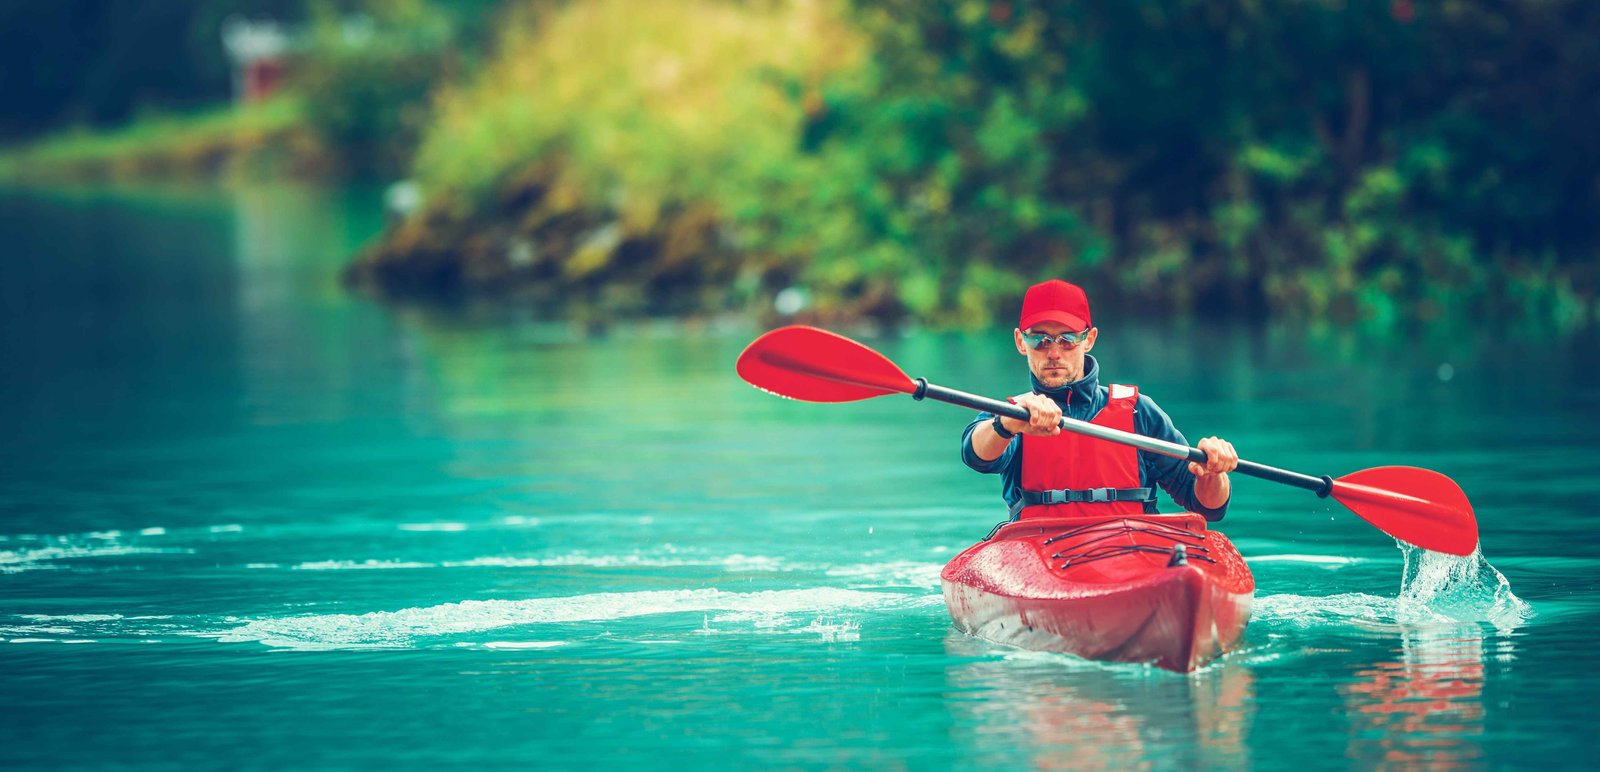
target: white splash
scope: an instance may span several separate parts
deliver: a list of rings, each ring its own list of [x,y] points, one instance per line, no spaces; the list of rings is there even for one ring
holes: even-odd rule
[[[630,567],[647,568],[682,567],[711,567],[734,571],[775,572],[796,569],[779,559],[766,556],[750,556],[735,554],[701,558],[662,557],[636,552],[622,555],[594,555],[586,553],[574,553],[549,557],[484,556],[462,561],[446,561],[440,565],[447,568],[470,567],[585,567],[608,568]]]
[[[1252,617],[1256,623],[1282,623],[1304,628],[1333,624],[1389,630],[1467,623],[1488,623],[1504,634],[1535,616],[1532,607],[1512,593],[1507,579],[1484,559],[1480,549],[1465,558],[1434,552],[1398,542],[1405,562],[1399,594],[1394,598],[1362,593],[1347,593],[1328,596],[1307,596],[1284,594],[1257,597]]]
[[[691,613],[715,613],[712,624],[738,621],[759,626],[769,623],[788,631],[832,635],[836,641],[860,634],[848,628],[854,621],[822,622],[818,619],[890,608],[918,607],[941,601],[940,597],[841,589],[823,588],[739,593],[710,589],[601,593],[577,596],[518,600],[465,601],[429,607],[367,613],[301,616],[255,620],[218,636],[222,642],[258,642],[272,646],[301,649],[411,647],[419,638],[480,633],[491,630],[562,623],[601,622],[651,615]],[[802,615],[812,620],[806,626],[781,621],[790,615]],[[721,616],[746,614],[750,617]]]
[[[855,642],[860,640],[860,623],[852,621],[836,621],[823,617],[819,617],[796,632],[806,634],[814,634],[820,636],[821,640],[831,643],[838,642]]]
[[[1463,557],[1434,552],[1397,542],[1404,556],[1405,564],[1400,593],[1396,601],[1396,616],[1401,622],[1434,621],[1487,621],[1502,631],[1515,628],[1534,616],[1533,607],[1512,593],[1508,580],[1484,558],[1480,547],[1470,555]]]
[[[434,564],[393,560],[379,560],[369,559],[361,562],[347,560],[339,561],[324,561],[306,562],[293,566],[294,570],[318,571],[341,570],[371,570],[433,568]]]
[[[1363,593],[1344,593],[1330,596],[1307,596],[1291,594],[1277,594],[1257,597],[1252,612],[1252,624],[1285,623],[1304,628],[1320,627],[1324,625],[1346,623],[1353,620],[1394,621],[1396,599]]]
[[[87,545],[66,543],[61,546],[50,546],[12,550],[0,550],[0,573],[14,573],[30,570],[60,568],[52,561],[64,561],[89,558],[161,554],[193,554],[195,550],[186,548],[153,548],[129,546],[121,544]]]
[[[125,618],[122,614],[77,614],[59,615],[37,614],[22,614],[20,618],[36,621],[52,621],[86,623],[118,621]]]
[[[827,576],[869,581],[875,584],[904,587],[939,588],[943,564],[908,561],[891,561],[880,563],[841,565],[828,567],[825,571]]]
[[[1255,564],[1277,562],[1313,564],[1332,569],[1363,562],[1361,558],[1344,556],[1302,554],[1283,554],[1281,555],[1252,555],[1249,559],[1249,564]]]

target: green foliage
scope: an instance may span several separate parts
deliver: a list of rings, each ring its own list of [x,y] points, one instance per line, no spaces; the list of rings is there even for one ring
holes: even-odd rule
[[[68,1],[59,3],[26,3],[0,13],[0,70],[20,76],[0,80],[0,97],[10,109],[0,116],[0,137],[16,141],[52,128],[56,132],[7,151],[3,167],[49,177],[187,175],[235,166],[230,155],[267,173],[324,174],[337,170],[396,172],[408,164],[428,112],[431,93],[452,68],[473,62],[481,46],[492,0],[182,0],[152,4]],[[278,23],[286,35],[291,92],[264,105],[231,106],[230,69],[221,31],[230,16]],[[281,145],[263,149],[262,141]]]
[[[557,236],[558,246],[543,252],[555,268],[526,267],[558,294],[608,280],[621,284],[669,274],[711,283],[710,292],[751,298],[756,287],[785,281],[811,253],[812,233],[794,229],[783,208],[811,196],[846,197],[853,194],[798,148],[807,113],[821,109],[825,73],[849,67],[859,58],[860,40],[828,3],[764,3],[749,6],[717,0],[662,4],[623,0],[596,0],[587,3],[516,6],[505,18],[494,55],[478,73],[440,92],[413,170],[439,215],[452,224],[504,215],[514,233],[488,236],[489,242],[547,238],[554,222],[583,232]],[[869,251],[867,271],[897,260],[891,244]],[[706,235],[705,218],[715,222],[715,244],[695,254],[685,253]],[[490,242],[470,260],[492,264],[500,247]],[[742,265],[717,257],[736,244]],[[584,246],[602,232],[614,233],[596,249]],[[848,231],[848,223],[834,218],[825,227]]]
[[[456,19],[437,5],[418,0],[374,4],[353,15],[328,4],[314,4],[307,46],[293,59],[293,87],[304,103],[307,122],[329,144],[339,149],[347,163],[358,169],[392,173],[404,168],[414,153],[427,120],[430,95],[442,79],[453,50]]]
[[[215,174],[225,167],[238,167],[257,156],[284,152],[285,147],[298,156],[288,165],[318,161],[325,150],[305,137],[303,107],[293,97],[282,97],[239,108],[227,107],[184,113],[148,113],[119,128],[95,131],[79,130],[62,133],[0,152],[0,180],[84,179]]]
[[[511,14],[493,60],[471,80],[441,95],[414,168],[440,207],[485,211],[532,169],[542,169],[540,214],[580,211],[622,223],[623,238],[655,229],[664,212],[711,212],[742,263],[735,294],[748,299],[796,283],[809,290],[815,311],[974,326],[1005,318],[1028,283],[1058,275],[1134,307],[1209,314],[1269,313],[1385,325],[1488,313],[1537,316],[1562,325],[1585,323],[1595,307],[1600,239],[1600,70],[1592,66],[1600,5],[1573,0],[1501,5],[1360,0],[1300,2],[965,0],[873,0],[838,9],[826,3],[593,0]],[[580,250],[586,278],[622,271],[606,256]]]
[[[76,132],[0,157],[0,174],[42,169],[209,167],[261,137],[334,148],[347,164],[386,172],[409,166],[465,251],[513,255],[505,271],[457,270],[489,281],[625,282],[642,273],[679,271],[732,298],[755,301],[794,284],[807,289],[813,311],[975,326],[1006,317],[1029,282],[1060,275],[1143,308],[1212,314],[1269,313],[1384,325],[1488,314],[1534,317],[1565,327],[1592,321],[1600,299],[1600,70],[1593,65],[1600,4],[1575,0],[1485,4],[1352,0],[1279,3],[1203,0],[870,0],[516,1],[490,14],[490,0],[186,0],[155,11],[76,1],[19,5],[0,45],[17,71],[0,133],[18,137],[61,122],[117,123],[145,108],[222,98],[226,73],[217,26],[230,12],[271,16],[310,29],[293,63],[293,96],[234,115],[146,116],[120,132]],[[459,250],[410,230],[394,241],[425,243],[441,262]],[[514,269],[531,255],[561,254],[553,273]],[[493,23],[494,54],[478,58]],[[323,142],[304,141],[301,122]]]
[[[849,202],[814,199],[786,213],[805,227],[836,217],[852,218],[854,228],[813,244],[813,280],[832,293],[860,291],[873,276],[825,267],[884,242],[917,260],[886,267],[918,273],[901,291],[913,316],[970,323],[972,308],[987,306],[1002,318],[1025,283],[1051,274],[1083,281],[1101,296],[1122,294],[1144,306],[1223,313],[1260,312],[1387,323],[1493,310],[1541,317],[1565,325],[1584,322],[1596,293],[1596,252],[1600,244],[1600,144],[1591,128],[1600,122],[1600,73],[1585,54],[1600,31],[1600,9],[1572,0],[1504,8],[1447,4],[1422,8],[1379,0],[1282,4],[1092,0],[1067,4],[1026,0],[945,4],[876,0],[855,9],[874,46],[867,77],[836,92],[822,138],[809,141],[822,165],[868,195]],[[986,293],[970,289],[974,267],[1012,277]]]

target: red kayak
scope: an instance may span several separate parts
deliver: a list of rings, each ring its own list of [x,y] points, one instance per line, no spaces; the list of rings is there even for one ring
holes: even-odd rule
[[[1187,514],[1026,520],[1006,523],[987,539],[963,551],[947,564],[941,575],[945,601],[956,627],[978,638],[1034,650],[1066,652],[1094,660],[1149,663],[1171,670],[1187,673],[1234,648],[1241,639],[1251,612],[1255,581],[1242,557],[1223,533],[1208,531],[1203,516]]]

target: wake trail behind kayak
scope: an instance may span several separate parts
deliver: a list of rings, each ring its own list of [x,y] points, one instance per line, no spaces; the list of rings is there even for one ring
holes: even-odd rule
[[[717,633],[722,625],[749,632],[821,634],[825,639],[851,634],[860,625],[857,615],[931,606],[941,602],[938,595],[822,588],[741,593],[716,590],[677,590],[607,593],[541,599],[465,601],[436,606],[359,614],[308,615],[254,620],[216,636],[224,643],[258,642],[269,646],[298,649],[407,648],[463,643],[439,640],[451,636],[467,636],[469,645],[490,631],[518,628],[530,638],[571,633],[571,629],[552,629],[548,626],[578,623],[606,623],[635,617],[691,613],[701,614],[699,633]],[[522,641],[522,645],[540,645],[538,641]]]

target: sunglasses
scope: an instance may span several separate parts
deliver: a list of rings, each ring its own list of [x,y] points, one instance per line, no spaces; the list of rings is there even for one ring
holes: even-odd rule
[[[1079,332],[1067,332],[1053,336],[1041,333],[1031,333],[1025,331],[1021,333],[1023,340],[1032,348],[1037,350],[1045,348],[1047,344],[1053,344],[1069,350],[1075,348],[1087,338],[1092,328],[1087,328]]]

